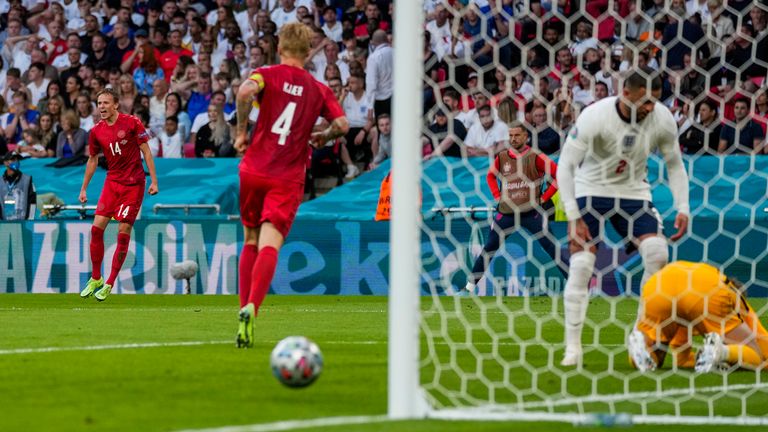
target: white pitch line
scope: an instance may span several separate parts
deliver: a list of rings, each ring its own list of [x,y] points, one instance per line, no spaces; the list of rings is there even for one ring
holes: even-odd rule
[[[636,399],[661,398],[672,396],[688,395],[693,392],[700,393],[707,393],[726,392],[764,388],[768,388],[768,383],[757,383],[753,384],[739,384],[707,387],[683,388],[677,388],[659,391],[635,392],[608,394],[589,395],[581,397],[562,398],[554,400],[549,400],[526,403],[520,405],[523,409],[545,408],[581,404],[585,403],[614,402],[631,401]]]
[[[107,350],[151,348],[166,347],[212,345],[233,343],[231,340],[219,340],[217,341],[196,341],[174,342],[153,342],[118,344],[111,344],[88,346],[58,347],[18,348],[0,350],[0,356],[5,355],[28,354],[58,352],[81,351],[94,351]],[[387,344],[387,341],[367,340],[369,341],[322,341],[322,344],[337,345],[380,345]],[[532,342],[530,343],[500,342],[495,344],[492,342],[473,342],[473,346],[491,346],[495,345],[500,346],[537,346],[540,344]],[[603,344],[602,347],[622,347],[625,345],[619,344]],[[433,345],[452,345],[447,342],[432,342]],[[263,343],[275,344],[279,340],[268,340]]]
[[[378,416],[361,416],[339,417],[331,417],[303,420],[293,420],[268,423],[234,426],[227,426],[215,428],[203,429],[190,429],[177,432],[273,432],[322,427],[326,427],[375,423],[391,421],[387,416],[383,415]]]
[[[0,355],[28,354],[33,353],[65,352],[70,351],[90,351],[111,350],[124,349],[147,348],[165,347],[188,346],[194,346],[220,344],[234,343],[231,341],[197,341],[175,342],[169,342],[165,343],[161,342],[135,343],[123,344],[114,344],[87,346],[71,347],[52,347],[30,348],[24,348],[0,350]]]

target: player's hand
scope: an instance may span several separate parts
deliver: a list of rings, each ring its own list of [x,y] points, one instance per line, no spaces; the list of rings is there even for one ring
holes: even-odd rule
[[[576,220],[568,222],[568,236],[569,242],[573,243],[585,249],[587,248],[587,243],[591,241],[592,239],[591,235],[587,226],[583,220],[584,219],[580,218]]]
[[[148,190],[149,195],[154,195],[158,193],[159,191],[159,189],[157,184],[158,183],[152,182]]]
[[[238,135],[235,141],[234,146],[235,150],[240,154],[242,154],[246,151],[247,147],[247,137],[244,135]]]
[[[325,135],[324,132],[315,132],[311,134],[310,141],[310,145],[311,145],[315,148],[322,148],[328,140]]]
[[[85,204],[87,201],[87,194],[85,190],[81,190],[79,196],[79,201],[83,204]]]
[[[689,215],[682,213],[678,213],[675,218],[674,227],[678,231],[670,237],[670,241],[675,241],[679,239],[687,232],[689,220]]]

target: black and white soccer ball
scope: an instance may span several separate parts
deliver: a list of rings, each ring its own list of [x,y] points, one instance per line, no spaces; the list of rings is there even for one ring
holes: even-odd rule
[[[318,346],[309,339],[303,336],[289,336],[278,343],[272,351],[270,361],[273,374],[284,385],[295,388],[305,387],[313,383],[321,373],[323,368],[323,356]]]

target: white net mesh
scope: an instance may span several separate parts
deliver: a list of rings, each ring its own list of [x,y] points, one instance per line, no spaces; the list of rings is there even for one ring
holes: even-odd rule
[[[559,205],[543,204],[539,224],[528,225],[519,217],[508,222],[495,211],[497,203],[485,179],[496,152],[509,144],[508,127],[517,120],[530,132],[530,147],[555,159],[582,110],[600,99],[621,94],[621,75],[647,66],[662,75],[661,101],[673,114],[690,190],[691,230],[682,240],[671,244],[670,260],[703,261],[742,281],[758,317],[768,312],[764,298],[768,293],[768,230],[766,198],[768,163],[764,156],[768,57],[767,6],[759,2],[681,1],[473,1],[465,2],[426,2],[429,51],[426,62],[424,151],[427,155],[422,178],[425,213],[422,242],[421,384],[437,417],[591,420],[584,414],[607,413],[599,422],[623,422],[625,412],[636,422],[759,424],[768,413],[768,388],[759,371],[727,367],[725,372],[702,374],[669,359],[657,371],[642,373],[629,364],[626,340],[637,319],[643,262],[629,239],[619,236],[609,220],[621,217],[639,223],[619,205],[596,217],[602,228],[582,338],[583,362],[576,366],[560,366],[564,351],[563,291],[569,262],[565,218]],[[649,156],[647,179],[667,237],[674,232],[675,210],[662,155],[656,153]],[[498,250],[479,275],[474,261],[492,238],[491,222],[500,238]],[[673,314],[668,319],[688,327],[695,351],[703,344],[690,323]],[[455,296],[472,278],[479,278],[473,297]],[[641,182],[646,173],[629,162],[628,170]],[[498,136],[488,121],[502,125]],[[478,107],[490,104],[490,112]],[[545,192],[551,179],[540,187]]]

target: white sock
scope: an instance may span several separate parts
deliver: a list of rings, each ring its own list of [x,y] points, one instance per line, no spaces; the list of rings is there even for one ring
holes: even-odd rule
[[[663,268],[668,262],[669,256],[667,240],[659,236],[654,236],[646,239],[641,242],[638,248],[640,254],[644,265],[644,270],[641,281],[641,292],[646,283],[651,276]]]
[[[581,337],[589,299],[588,285],[593,273],[596,256],[590,252],[582,251],[572,255],[570,260],[569,273],[564,292],[565,332],[566,351],[581,351]]]
[[[474,293],[475,292],[476,284],[469,282],[468,281],[464,289],[470,293]]]

